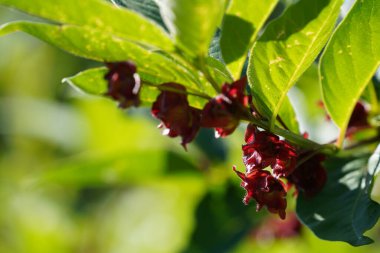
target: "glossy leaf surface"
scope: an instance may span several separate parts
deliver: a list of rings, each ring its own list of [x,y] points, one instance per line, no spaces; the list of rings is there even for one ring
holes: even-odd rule
[[[331,117],[340,129],[340,137],[338,141],[338,145],[342,144],[343,140],[350,117],[356,103],[374,74],[380,63],[380,2],[377,0],[364,0],[356,2],[348,15],[341,24],[330,41],[321,59],[320,70],[324,101]]]
[[[282,105],[287,97],[288,92],[302,74],[313,62],[327,41],[333,29],[340,10],[341,0],[302,0],[297,3],[289,7],[283,15],[269,25],[260,39],[256,42],[251,51],[248,70],[248,76],[254,98],[255,104],[258,108],[271,122],[271,127],[273,127]]]
[[[262,27],[278,2],[278,0],[232,0],[227,10],[223,21],[221,41],[220,40],[223,58],[235,80],[239,78],[250,47],[253,43]]]
[[[210,0],[206,1],[202,0],[194,0],[190,1],[186,0],[156,0],[156,1],[160,8],[161,15],[165,24],[169,30],[178,47],[191,56],[204,56],[207,54],[210,43],[221,21],[225,6],[225,0]]]
[[[0,0],[0,4],[14,8],[33,15],[63,24],[68,24],[82,26],[86,26],[90,28],[98,28],[105,32],[120,37],[155,46],[161,49],[168,50],[173,50],[173,44],[168,36],[162,28],[138,14],[125,8],[118,8],[110,3],[104,1],[96,0],[77,1],[75,0],[35,0],[31,1],[27,0]]]

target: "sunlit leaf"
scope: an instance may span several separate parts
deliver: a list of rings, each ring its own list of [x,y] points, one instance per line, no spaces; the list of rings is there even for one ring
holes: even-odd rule
[[[235,80],[239,78],[249,49],[256,38],[260,30],[278,2],[278,0],[231,0],[223,21],[221,41],[220,41],[223,58]]]
[[[30,14],[61,23],[82,26],[86,26],[90,28],[99,28],[104,32],[116,36],[155,46],[161,49],[168,50],[173,50],[173,44],[168,36],[162,28],[137,14],[134,12],[124,8],[118,8],[105,1],[97,0],[76,1],[76,0],[24,0],[0,0],[0,4],[15,8]]]
[[[269,25],[262,36],[254,45],[251,51],[248,70],[248,76],[254,98],[254,102],[260,112],[271,120],[271,127],[273,127],[277,116],[283,103],[287,98],[287,93],[306,69],[311,65],[327,41],[333,29],[339,13],[342,0],[302,0],[297,3],[289,7],[283,15]]]
[[[83,91],[89,94],[101,96],[104,95],[107,90],[107,83],[104,77],[108,70],[104,67],[86,70],[72,77],[66,78],[62,81],[66,82],[75,88],[78,88]],[[140,98],[143,104],[148,105],[152,104],[156,99],[160,92],[156,86],[161,84],[160,80],[156,80],[143,72],[138,70],[138,72],[141,76],[142,84],[140,95]],[[189,101],[190,105],[201,109],[205,104],[209,100],[193,95],[189,95]],[[188,90],[189,93],[193,90]]]
[[[103,62],[131,60],[135,62],[139,69],[148,75],[153,77],[162,82],[176,82],[193,88],[198,90],[207,89],[207,86],[200,84],[200,81],[187,69],[171,59],[155,51],[150,50],[140,46],[130,41],[113,36],[102,31],[85,27],[81,27],[70,25],[54,25],[22,21],[10,23],[0,27],[0,36],[6,34],[16,31],[22,31],[30,34],[40,39],[75,55]]]
[[[208,49],[211,41],[221,21],[225,6],[225,0],[210,0],[206,1],[202,0],[194,0],[190,1],[186,0],[156,0],[156,1],[160,8],[161,15],[166,25],[179,48],[186,52],[189,56],[203,56],[207,55]]]
[[[357,2],[336,31],[328,45],[321,59],[320,66],[321,79],[324,101],[331,117],[340,129],[340,136],[338,141],[338,145],[342,144],[351,114],[357,101],[374,74],[380,63],[380,2],[377,0],[363,0]]]

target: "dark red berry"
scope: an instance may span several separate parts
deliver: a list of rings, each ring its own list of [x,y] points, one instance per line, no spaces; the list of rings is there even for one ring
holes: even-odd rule
[[[285,210],[287,205],[286,198],[286,192],[283,183],[279,180],[272,176],[270,172],[265,170],[254,170],[250,172],[242,173],[238,171],[234,167],[233,169],[242,180],[241,186],[246,190],[246,194],[243,200],[245,204],[249,203],[250,199],[255,199],[257,204],[257,211],[259,211],[262,207],[266,206],[268,210],[273,213],[277,213],[284,220],[286,216]]]
[[[260,131],[250,123],[247,128],[245,136],[246,144],[242,146],[243,152],[243,161],[247,169],[247,172],[251,172],[254,168],[265,168],[269,166],[273,169],[273,174],[277,177],[284,177],[290,175],[293,171],[296,164],[297,156],[295,148],[287,142],[279,139],[279,137],[266,131]]]
[[[119,102],[119,107],[123,108],[127,108],[133,106],[139,106],[140,103],[139,94],[141,86],[140,77],[136,72],[137,68],[132,62],[126,61],[127,62],[122,62],[106,63],[106,65],[109,70],[106,74],[104,78],[108,81],[108,89],[105,95],[110,97]]]
[[[325,169],[322,163],[326,156],[319,154],[314,156],[310,159],[300,165],[292,174],[288,176],[289,183],[294,184],[298,191],[304,192],[305,196],[310,197],[314,196],[316,194],[321,191],[327,180],[327,174]],[[301,160],[308,155],[307,153],[299,157],[300,161]]]
[[[154,103],[153,103],[151,112],[153,116],[162,121],[159,127],[165,127],[163,133],[171,137],[181,136],[182,140],[181,143],[186,150],[186,144],[192,141],[195,137],[200,127],[200,120],[201,110],[191,107],[188,102],[185,87],[179,84],[173,83],[165,83],[160,86],[161,92]]]
[[[202,113],[201,127],[215,128],[216,133],[216,137],[224,137],[233,133],[239,124],[243,108],[247,107],[248,103],[248,96],[245,94],[246,78],[243,78],[231,84],[227,84],[227,83],[222,86],[222,93],[217,96],[209,101],[205,106]]]

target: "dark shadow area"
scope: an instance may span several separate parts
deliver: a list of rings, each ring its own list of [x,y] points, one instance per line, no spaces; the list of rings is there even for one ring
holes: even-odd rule
[[[190,253],[198,252],[219,253],[228,252],[236,246],[253,228],[260,221],[263,216],[263,212],[256,213],[254,202],[247,206],[242,203],[242,197],[245,191],[237,185],[231,182],[226,185],[226,189],[224,193],[216,192],[209,192],[201,201],[196,211],[196,227],[190,240],[188,248],[183,252]]]
[[[222,52],[228,52],[228,54],[223,54],[224,61],[228,64],[238,59],[246,54],[250,41],[252,35],[255,31],[251,24],[243,19],[240,18],[234,15],[225,15],[223,23],[223,31],[220,43],[221,44]],[[229,36],[223,36],[224,33]]]

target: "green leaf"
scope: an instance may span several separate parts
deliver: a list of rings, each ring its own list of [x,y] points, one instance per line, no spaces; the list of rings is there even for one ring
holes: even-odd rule
[[[113,36],[102,31],[96,30],[86,27],[81,27],[70,25],[56,25],[28,22],[13,22],[0,27],[0,36],[15,31],[22,31],[30,34],[53,45],[69,52],[75,55],[99,61],[118,61],[131,60],[135,62],[139,70],[150,76],[154,77],[160,82],[176,82],[197,90],[207,89],[207,85],[200,82],[191,72],[181,65],[158,52],[144,48],[132,42]]]
[[[234,184],[229,181],[222,185],[224,191],[209,191],[204,197],[197,207],[196,214],[197,223],[195,224],[193,234],[189,239],[188,248],[182,252],[186,253],[201,252],[236,252],[236,247],[242,242],[243,238],[248,238],[252,227],[256,227],[260,222],[264,216],[262,212],[256,213],[252,215],[255,211],[255,205],[251,205],[245,206],[241,204],[241,199],[242,191],[238,184]]]
[[[206,56],[207,54],[210,43],[221,21],[225,6],[225,0],[194,0],[190,1],[186,0],[156,0],[156,1],[160,8],[161,15],[163,19],[178,47],[187,54],[194,57],[199,56]]]
[[[138,150],[130,151],[120,154],[113,154],[99,157],[99,154],[95,154],[87,155],[87,157],[78,157],[68,160],[61,164],[55,165],[55,168],[46,172],[42,175],[40,180],[44,182],[50,182],[73,185],[78,187],[89,186],[114,185],[123,185],[126,183],[132,183],[150,180],[159,176],[162,175],[165,168],[165,152],[162,150],[156,150]],[[144,168],[145,173],[141,173],[141,168]],[[145,158],[149,156],[149,160]]]
[[[286,127],[291,131],[295,133],[299,133],[299,126],[297,117],[292,105],[289,99],[287,97],[284,101],[283,106],[281,107],[279,115],[281,116],[281,120],[285,123]]]
[[[150,19],[154,21],[162,27],[165,28],[165,25],[161,17],[159,8],[155,2],[154,0],[113,0],[111,1],[121,6],[123,6],[129,9],[137,12]]]
[[[348,123],[352,112],[357,101],[367,85],[370,81],[380,63],[380,2],[377,0],[363,0],[356,3],[336,31],[328,45],[321,59],[320,66],[320,71],[323,95],[326,107],[334,121],[340,129],[340,135],[338,141],[338,146],[342,145]]]
[[[249,1],[245,0],[231,0],[223,20],[221,42],[221,47],[223,58],[232,74],[234,79],[240,78],[243,66],[246,59],[249,48],[251,47],[260,30],[278,2],[278,0],[253,0]]]
[[[376,201],[379,205],[380,203],[380,155],[380,144],[370,158],[368,166],[370,168],[368,169],[370,174],[374,176],[371,182],[370,196],[372,200]]]
[[[302,130],[308,133],[310,139],[320,142],[330,141],[334,137],[333,133],[327,134],[320,129],[326,130],[326,127],[331,127],[332,123],[326,119],[326,112],[319,104],[322,100],[322,96],[320,86],[318,68],[317,64],[312,64],[302,75],[298,80],[295,86],[290,91],[289,97],[297,113],[298,119]]]
[[[208,55],[213,58],[216,59],[222,63],[224,63],[220,46],[221,32],[221,31],[222,30],[218,29],[215,34],[210,44],[209,50],[208,51]]]
[[[211,75],[220,86],[224,83],[232,83],[233,81],[233,79],[230,73],[224,64],[212,57],[207,57],[206,60],[206,62],[209,68]]]
[[[271,129],[275,124],[276,118],[279,113],[281,107],[287,97],[288,92],[302,74],[313,62],[327,41],[333,29],[340,10],[340,6],[344,0],[302,0],[297,3],[289,7],[283,15],[269,25],[263,35],[254,45],[250,55],[248,71],[248,78],[251,86],[255,104],[258,110],[271,121]]]
[[[78,88],[86,93],[93,95],[102,96],[107,90],[107,83],[104,77],[107,72],[107,68],[103,67],[91,69],[81,72],[74,76],[63,79],[63,81],[75,88]],[[140,98],[144,105],[148,105],[152,104],[156,99],[159,94],[159,90],[155,85],[161,84],[161,82],[151,77],[147,74],[142,71],[141,72],[138,70],[143,84],[141,88],[140,94]],[[193,95],[189,95],[189,102],[191,106],[201,109],[205,104],[209,100]],[[192,90],[188,88],[188,92],[192,93]]]
[[[52,1],[40,0],[0,0],[0,4],[15,8],[25,12],[29,14],[48,19],[60,23],[82,26],[86,26],[90,28],[97,28],[106,33],[115,35],[119,37],[154,46],[161,49],[169,51],[173,50],[173,43],[163,29],[136,13],[124,8],[119,8],[107,2],[98,0],[88,0],[84,1],[70,0],[56,0]]]
[[[351,158],[336,158],[326,161],[325,166],[328,172],[328,180],[325,186],[321,192],[312,198],[307,198],[302,194],[299,195],[296,208],[298,216],[304,224],[310,228],[316,235],[322,239],[334,241],[343,241],[355,246],[365,245],[374,242],[368,237],[363,235],[363,233],[374,226],[380,216],[380,205],[373,201],[369,197],[369,190],[372,177],[371,171],[367,171],[367,157],[361,158],[354,160]]]
[[[377,113],[379,109],[378,102],[377,94],[376,93],[375,84],[373,80],[371,80],[367,85],[363,92],[361,96],[363,100],[364,100],[369,104],[371,108],[370,108],[372,113]]]
[[[205,192],[206,184],[200,177],[181,177],[177,177],[167,178],[158,180],[136,187],[125,187],[124,191],[120,190],[106,199],[105,203],[107,212],[106,218],[102,218],[105,214],[101,211],[98,219],[91,219],[91,226],[87,227],[88,231],[96,231],[93,238],[97,238],[97,244],[96,248],[98,252],[143,252],[156,253],[163,252],[167,253],[178,252],[183,252],[186,245],[195,225],[195,210],[198,203]]]

